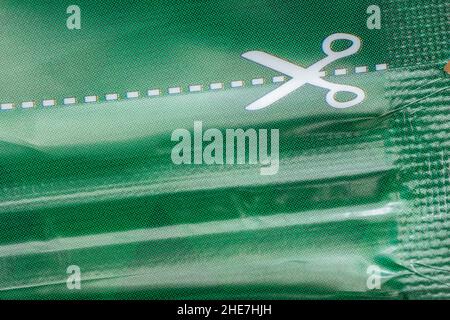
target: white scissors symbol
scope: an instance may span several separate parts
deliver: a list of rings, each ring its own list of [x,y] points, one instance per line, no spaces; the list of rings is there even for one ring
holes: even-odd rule
[[[325,88],[329,90],[326,96],[326,100],[329,105],[335,108],[347,108],[358,104],[364,100],[365,94],[363,90],[357,87],[346,85],[333,83],[322,79],[321,70],[327,65],[339,59],[356,53],[360,47],[360,39],[354,35],[343,33],[337,33],[329,36],[322,42],[322,50],[327,56],[321,60],[313,64],[306,69],[285,60],[261,51],[253,51],[245,52],[242,57],[287,75],[292,78],[284,84],[262,97],[247,106],[246,110],[256,110],[264,108],[277,101],[307,83],[320,87]],[[331,47],[332,42],[338,40],[349,40],[352,42],[351,46],[344,50],[340,51],[333,51]],[[357,96],[351,100],[343,102],[337,101],[335,95],[339,92],[349,92]]]

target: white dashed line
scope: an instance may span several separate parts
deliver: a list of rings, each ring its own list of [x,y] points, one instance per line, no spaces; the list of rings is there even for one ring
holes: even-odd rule
[[[211,83],[210,85],[210,89],[213,90],[218,90],[223,89],[224,85],[223,83]]]
[[[10,110],[14,108],[14,104],[12,103],[4,103],[0,104],[0,109],[5,110]]]
[[[262,78],[254,78],[256,79],[252,79],[251,83],[253,84],[251,85],[260,85],[264,84],[264,79]]]
[[[118,100],[118,96],[119,97],[117,93],[109,93],[111,94],[106,94],[105,96],[105,100],[110,101]]]
[[[126,93],[126,97],[129,99],[138,98],[139,96],[139,92],[137,91],[131,91]]]
[[[44,100],[43,99],[42,104],[44,107],[55,106],[56,104],[56,100],[52,99],[46,99],[48,100]]]
[[[366,66],[357,66],[359,67],[355,67],[355,73],[366,73],[368,71],[368,67]]]
[[[86,96],[85,95],[84,100],[86,103],[90,103],[97,102],[98,98],[97,96]]]
[[[386,70],[387,68],[387,64],[378,64],[376,65],[375,66],[375,70],[378,71]]]
[[[274,83],[278,83],[283,82],[287,79],[286,78],[285,76],[275,76],[272,78],[272,82]]]
[[[159,96],[161,93],[162,92],[158,89],[151,89],[147,91],[147,95],[150,96]]]
[[[339,68],[329,72],[321,71],[319,73],[320,77],[325,77],[328,73],[336,75],[344,75],[348,74],[348,70],[344,68]],[[224,82],[215,82],[208,85],[209,90],[214,91],[224,89]],[[198,84],[188,85],[188,92],[200,92],[204,91],[202,85]],[[242,80],[235,80],[230,82],[230,88],[236,88],[243,87],[247,84]],[[363,66],[358,66],[353,69],[355,74],[367,73],[369,68],[369,67],[365,65]],[[287,76],[279,75],[271,78],[272,83],[281,83],[287,81]],[[91,103],[98,102],[99,100],[98,96],[93,95],[89,96],[84,96],[84,103]],[[182,91],[181,87],[169,87],[167,91],[169,95],[180,94]],[[264,78],[253,78],[250,82],[252,86],[262,85],[266,82]],[[105,100],[110,101],[119,100],[119,94],[115,93],[110,93],[105,95]],[[149,97],[154,96],[160,96],[162,91],[159,89],[150,89],[146,92]],[[42,106],[47,107],[56,105],[56,99],[47,99],[42,101]],[[0,103],[0,110],[9,110],[14,109],[14,103]],[[139,91],[128,91],[125,95],[127,99],[138,98],[139,96]],[[26,101],[21,103],[21,107],[26,109],[35,107],[36,103],[33,101]],[[68,97],[63,99],[63,104],[67,105],[76,104],[76,98],[72,97]],[[388,64],[383,63],[381,64],[375,64],[375,70],[378,71],[388,70]]]
[[[171,94],[177,94],[181,93],[181,87],[171,87],[168,89],[168,93]]]
[[[65,98],[63,99],[63,103],[64,105],[68,105],[75,104],[76,103],[76,99],[73,97],[67,97],[69,98]]]
[[[22,102],[21,107],[26,109],[29,108],[33,108],[35,105],[34,101],[25,101],[27,102]]]
[[[192,92],[198,92],[202,91],[202,85],[190,85],[189,87],[189,91]]]
[[[235,81],[231,81],[231,87],[233,88],[242,87],[244,86],[244,82],[241,80],[237,80]]]
[[[334,75],[345,75],[347,74],[347,70],[344,68],[340,69],[337,69],[334,71]]]

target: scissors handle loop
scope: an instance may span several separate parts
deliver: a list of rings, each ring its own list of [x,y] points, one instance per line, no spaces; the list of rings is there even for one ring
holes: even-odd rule
[[[326,55],[331,56],[335,58],[335,60],[348,56],[355,54],[359,49],[361,44],[360,39],[356,36],[351,34],[343,33],[335,33],[325,38],[322,44],[322,50]],[[332,48],[332,43],[338,40],[348,40],[352,42],[349,47],[341,51],[334,51]]]
[[[351,107],[356,105],[362,102],[365,98],[365,94],[363,90],[357,87],[346,85],[335,85],[330,88],[326,95],[326,100],[328,104],[332,107],[341,109]],[[353,99],[343,102],[338,101],[336,98],[336,93],[347,92],[356,95]]]
[[[360,49],[361,43],[360,39],[356,36],[351,34],[343,33],[335,33],[325,38],[322,44],[322,50],[327,56],[310,66],[308,69],[316,72],[321,70],[326,66],[331,63],[337,60],[354,54]],[[340,40],[347,40],[351,41],[351,46],[341,51],[333,51],[332,46],[333,42]]]

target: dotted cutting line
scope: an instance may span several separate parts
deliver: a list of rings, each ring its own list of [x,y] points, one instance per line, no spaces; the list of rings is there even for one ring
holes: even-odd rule
[[[225,88],[225,82],[213,82],[206,87],[211,91],[217,91]],[[94,95],[84,96],[82,103],[93,103],[101,101],[99,96]],[[198,84],[188,86],[188,92],[192,93],[205,91],[203,85]],[[117,101],[121,99],[118,93],[109,93],[104,96],[104,101]],[[183,93],[182,87],[178,86],[176,87],[170,87],[166,90],[169,95],[175,95]],[[147,91],[147,96],[149,97],[162,96],[163,90],[154,88]],[[46,99],[41,102],[42,107],[50,107],[58,105],[56,99]],[[339,76],[349,74],[349,70],[345,68],[334,69],[331,75]],[[126,99],[135,99],[140,97],[140,91],[129,91],[125,93]],[[234,80],[229,83],[231,88],[240,88],[245,86],[245,82],[242,80]],[[36,101],[25,101],[20,104],[22,109],[28,109],[37,106]],[[282,75],[278,75],[271,78],[269,82],[276,83],[281,83],[286,81],[287,77]],[[62,105],[73,105],[77,103],[77,99],[74,97],[67,97],[62,100]],[[15,103],[0,103],[0,110],[11,110],[15,108]],[[351,70],[352,71],[357,74],[368,72],[368,66],[358,66]],[[265,78],[255,78],[250,81],[252,86],[259,86],[265,83]],[[384,63],[375,65],[375,71],[382,71],[388,69],[388,65]],[[323,77],[327,75],[327,72],[323,71],[319,74]]]

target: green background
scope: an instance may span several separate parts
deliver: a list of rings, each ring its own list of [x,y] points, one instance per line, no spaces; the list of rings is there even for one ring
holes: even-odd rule
[[[362,46],[359,53],[330,65],[330,69],[366,65],[373,70],[375,64],[387,62],[381,30],[368,30],[366,26],[368,1],[255,1],[251,0],[235,1],[180,1],[174,0],[154,1],[80,1],[75,2],[81,9],[81,30],[69,30],[66,26],[66,8],[74,3],[70,1],[3,1],[0,10],[2,25],[0,32],[0,94],[1,102],[19,103],[27,100],[60,99],[74,96],[82,101],[82,97],[88,95],[103,95],[112,91],[123,95],[126,91],[139,90],[143,92],[154,87],[164,89],[170,86],[181,86],[185,89],[190,84],[207,84],[218,81],[247,80],[256,77],[273,75],[268,69],[242,59],[239,55],[250,50],[262,50],[306,66],[324,57],[321,48],[322,41],[330,34],[338,32],[353,33],[361,38]]]
[[[389,127],[389,103],[385,96],[386,72],[373,72],[375,64],[387,62],[384,50],[385,41],[381,31],[366,29],[367,1],[139,1],[76,1],[81,8],[82,30],[67,30],[65,8],[72,2],[52,1],[42,3],[4,1],[0,7],[0,18],[3,22],[0,34],[0,102],[17,102],[55,98],[59,105],[64,97],[92,95],[157,88],[226,82],[223,91],[55,107],[13,110],[0,112],[0,222],[0,298],[62,298],[399,298],[401,264],[396,259],[396,214],[408,210],[394,163],[395,155],[388,153],[385,142]],[[230,89],[230,80],[270,79],[275,73],[239,57],[247,50],[263,50],[306,66],[322,58],[321,41],[336,31],[356,34],[362,38],[361,52],[330,65],[330,69],[368,65],[370,73],[326,77],[330,81],[363,87],[367,100],[351,109],[337,110],[325,104],[325,90],[307,85],[260,112],[247,112],[244,106],[277,87],[273,84]],[[274,176],[259,176],[259,166],[175,166],[170,159],[172,130],[192,127],[195,120],[203,121],[205,128],[276,128],[280,130],[280,172]],[[382,291],[367,289],[367,267],[376,263],[383,271]],[[77,264],[82,270],[82,290],[66,289],[66,267]]]

